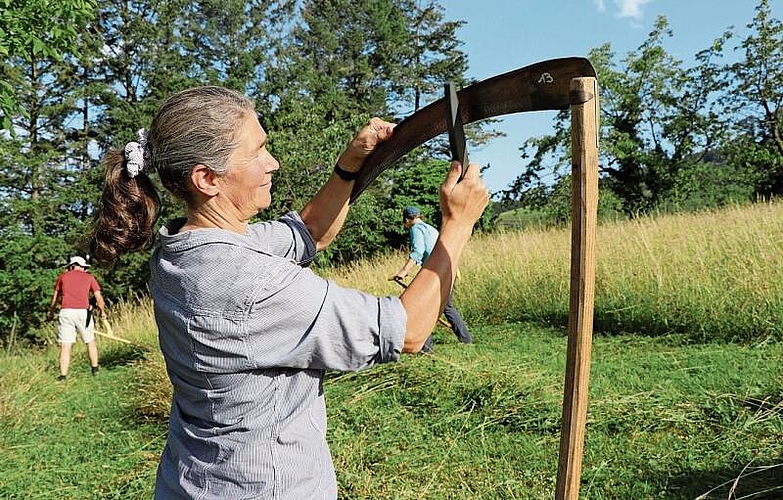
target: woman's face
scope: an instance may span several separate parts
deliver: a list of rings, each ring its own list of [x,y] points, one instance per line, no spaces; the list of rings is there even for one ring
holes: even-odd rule
[[[247,113],[239,130],[238,146],[230,156],[228,173],[221,178],[221,192],[242,218],[248,219],[256,215],[259,211],[269,207],[271,203],[272,172],[279,170],[279,164],[266,148],[267,136],[254,113]]]

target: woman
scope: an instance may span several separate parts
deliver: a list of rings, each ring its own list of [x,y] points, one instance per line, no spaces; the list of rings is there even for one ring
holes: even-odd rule
[[[336,479],[326,440],[326,410],[322,386],[325,370],[355,371],[398,359],[400,352],[418,352],[434,325],[453,283],[458,258],[489,198],[476,165],[470,165],[462,182],[457,183],[462,166],[455,161],[441,189],[442,226],[440,240],[425,266],[402,296],[377,298],[321,278],[307,268],[317,252],[329,244],[343,225],[355,174],[375,147],[393,134],[393,125],[374,117],[349,143],[328,181],[299,214],[292,212],[271,223],[247,224],[252,217],[270,205],[272,180],[279,165],[266,147],[267,134],[257,120],[253,102],[240,94],[220,87],[201,87],[175,94],[160,107],[149,130],[121,151],[110,152],[106,158],[105,188],[93,243],[94,255],[109,261],[126,252],[142,249],[152,241],[159,200],[147,173],[157,171],[165,188],[185,202],[186,217],[168,222],[160,231],[160,241],[150,261],[152,294],[159,339],[174,390],[168,439],[158,467],[155,498],[237,499],[241,498],[336,499]]]

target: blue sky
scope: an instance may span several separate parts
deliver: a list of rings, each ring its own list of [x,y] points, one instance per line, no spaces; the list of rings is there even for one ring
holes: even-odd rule
[[[742,38],[747,32],[746,25],[752,20],[757,2],[751,0],[443,0],[446,19],[467,22],[458,32],[469,61],[468,77],[480,80],[543,60],[560,57],[586,56],[591,48],[610,42],[618,58],[635,49],[646,39],[658,15],[665,15],[675,36],[666,40],[664,47],[669,53],[689,65],[695,53],[707,47],[731,25]],[[519,148],[526,138],[550,134],[555,113],[546,111],[508,115],[495,127],[508,135],[480,148],[469,147],[471,162],[492,166],[483,176],[492,193],[505,188],[523,169]],[[775,17],[783,17],[783,0],[772,0],[770,4]]]

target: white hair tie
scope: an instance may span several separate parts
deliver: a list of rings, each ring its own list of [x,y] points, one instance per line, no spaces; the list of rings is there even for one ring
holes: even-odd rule
[[[143,169],[145,165],[145,152],[147,141],[147,131],[143,128],[138,130],[137,135],[137,141],[133,141],[126,144],[124,151],[126,162],[126,170],[130,178],[136,177]]]

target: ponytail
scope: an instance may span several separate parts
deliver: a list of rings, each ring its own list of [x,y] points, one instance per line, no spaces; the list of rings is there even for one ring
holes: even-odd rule
[[[91,244],[91,253],[99,262],[112,262],[124,254],[148,248],[154,240],[154,227],[159,214],[160,199],[154,185],[144,170],[131,178],[125,167],[126,160],[123,150],[116,149],[108,152],[104,159],[104,188],[100,203],[97,211]]]

